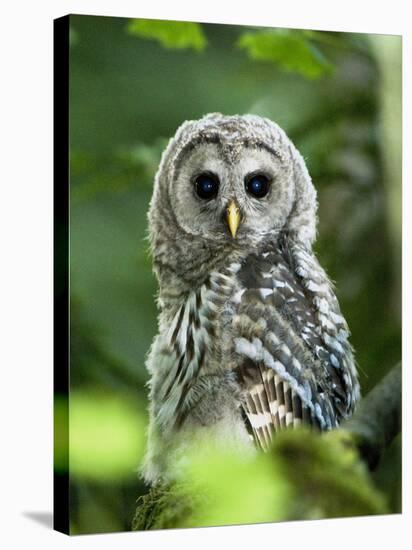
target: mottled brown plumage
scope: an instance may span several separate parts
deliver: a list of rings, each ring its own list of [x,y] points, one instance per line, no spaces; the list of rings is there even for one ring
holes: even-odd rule
[[[337,426],[341,419],[351,414],[359,395],[359,387],[346,325],[330,282],[313,254],[312,245],[316,230],[316,193],[302,158],[284,132],[272,121],[251,115],[227,117],[213,113],[198,121],[184,122],[164,152],[156,178],[149,216],[149,226],[154,268],[159,282],[159,329],[148,358],[148,368],[151,374],[149,443],[144,472],[151,483],[177,475],[188,445],[206,438],[226,446],[230,444],[246,455],[257,447],[267,450],[276,431],[306,423],[325,431]]]

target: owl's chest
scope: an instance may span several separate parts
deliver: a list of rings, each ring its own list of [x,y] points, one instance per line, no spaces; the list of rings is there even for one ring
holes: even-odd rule
[[[195,371],[208,371],[210,364],[222,360],[230,353],[233,346],[232,330],[233,320],[236,313],[236,305],[234,298],[239,288],[239,283],[236,275],[239,265],[232,263],[229,267],[218,272],[213,272],[207,281],[199,288],[191,292],[181,304],[167,323],[166,338],[166,344],[169,350],[173,350],[177,362],[186,363],[196,363]]]
[[[234,343],[235,335],[234,333],[235,321],[237,317],[237,309],[236,305],[233,301],[233,297],[230,297],[224,305],[221,310],[217,323],[217,332],[218,336],[211,360],[216,360],[226,368],[230,368],[230,363],[234,350]]]

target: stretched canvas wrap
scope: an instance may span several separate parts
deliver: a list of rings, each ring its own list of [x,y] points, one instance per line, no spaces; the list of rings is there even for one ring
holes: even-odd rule
[[[202,23],[72,15],[55,20],[54,84],[55,88],[55,284],[55,406],[54,507],[55,529],[68,534],[84,534],[401,513],[401,37]]]

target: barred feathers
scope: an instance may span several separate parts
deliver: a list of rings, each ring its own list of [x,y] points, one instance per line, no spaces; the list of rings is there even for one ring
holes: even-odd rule
[[[179,427],[183,422],[187,414],[191,410],[207,388],[197,385],[199,373],[204,374],[208,371],[207,366],[212,356],[217,353],[216,346],[219,335],[217,331],[219,315],[234,289],[233,270],[227,269],[220,272],[212,273],[206,282],[197,290],[189,294],[187,300],[180,306],[175,314],[167,334],[162,352],[166,355],[173,366],[167,373],[160,388],[158,398],[162,403],[157,415],[158,423],[165,427],[170,426]]]
[[[350,414],[359,395],[359,388],[351,348],[348,342],[349,332],[327,277],[313,256],[297,245],[289,246],[286,239],[281,239],[279,243],[258,254],[250,254],[246,259],[238,276],[242,287],[237,298],[238,304],[237,314],[234,319],[235,349],[238,360],[237,373],[245,394],[244,409],[252,431],[259,446],[266,450],[272,440],[274,432],[303,423],[325,430],[337,427],[341,419]]]
[[[199,375],[206,373],[211,357],[221,356],[233,370],[243,396],[241,404],[246,423],[259,447],[267,450],[276,431],[306,423],[324,431],[338,426],[340,420],[351,413],[359,393],[352,353],[348,338],[349,332],[327,277],[313,256],[296,245],[290,246],[286,238],[282,237],[274,244],[267,246],[258,253],[249,254],[241,264],[234,263],[220,272],[214,272],[201,288],[192,293],[176,313],[168,331],[166,348],[174,354],[173,365],[163,382],[160,395],[163,405],[159,411],[158,420],[164,424],[172,418],[175,426],[180,425],[201,396],[201,389],[196,384]],[[219,347],[223,336],[229,341],[230,353],[226,354]],[[222,326],[225,315],[231,318]],[[222,336],[222,330],[229,332]]]

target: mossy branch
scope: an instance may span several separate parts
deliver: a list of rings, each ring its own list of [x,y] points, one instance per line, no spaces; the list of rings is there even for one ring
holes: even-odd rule
[[[337,430],[321,434],[306,429],[286,430],[277,434],[270,453],[260,453],[248,463],[241,461],[236,455],[208,456],[195,457],[195,467],[188,470],[184,480],[170,485],[153,487],[146,495],[140,497],[132,529],[139,530],[266,522],[305,519],[314,519],[388,513],[388,506],[384,497],[373,484],[369,469],[375,467],[384,450],[399,432],[401,425],[401,367],[399,363],[362,401],[355,415]]]

